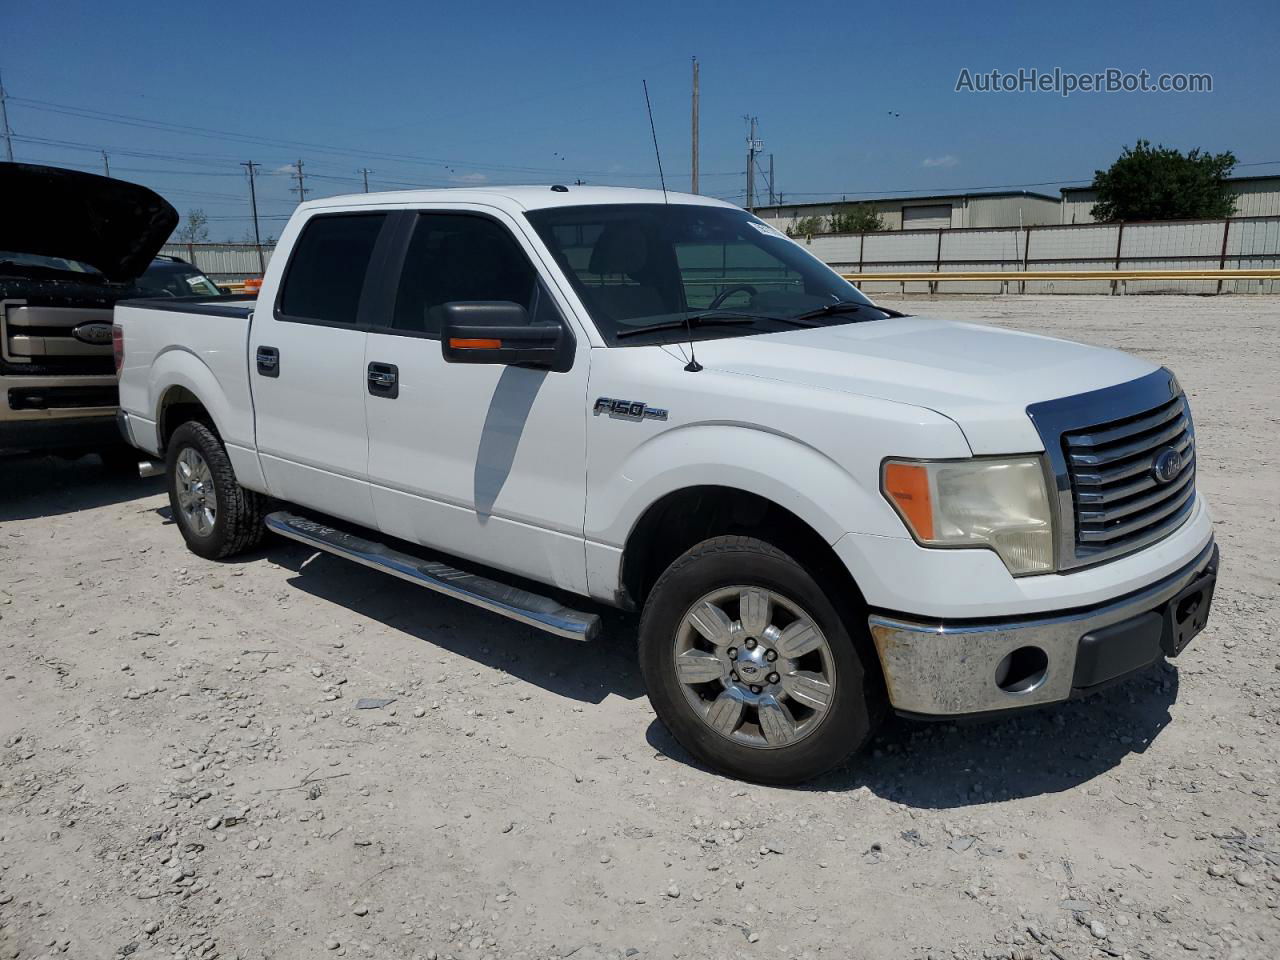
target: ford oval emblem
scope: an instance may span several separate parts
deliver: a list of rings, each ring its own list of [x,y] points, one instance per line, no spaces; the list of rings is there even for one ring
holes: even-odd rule
[[[1166,448],[1156,455],[1153,462],[1152,471],[1155,479],[1161,484],[1168,484],[1178,477],[1183,467],[1183,459],[1180,453],[1174,448]]]
[[[74,338],[84,343],[94,345],[109,345],[112,341],[112,325],[108,323],[96,322],[87,322],[74,327],[71,332]]]

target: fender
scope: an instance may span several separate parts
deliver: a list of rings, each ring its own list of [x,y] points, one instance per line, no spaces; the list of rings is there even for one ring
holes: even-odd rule
[[[207,411],[226,447],[238,482],[250,489],[265,491],[266,485],[257,456],[254,441],[252,408],[241,409],[232,402],[231,397],[240,396],[249,397],[247,378],[239,383],[224,385],[199,355],[185,347],[172,346],[164,349],[153,360],[150,373],[149,406],[154,413],[158,430],[165,398],[174,387],[182,387],[194,395]]]
[[[668,429],[632,449],[613,477],[594,479],[588,490],[586,537],[620,549],[648,507],[670,493],[694,486],[732,487],[760,496],[792,512],[832,545],[854,525],[862,532],[901,536],[900,521],[875,489],[868,490],[851,473],[825,453],[798,439],[752,425],[706,422]],[[713,454],[732,450],[732,457],[718,458]],[[690,458],[691,453],[704,451],[707,457]],[[795,486],[795,480],[804,477],[804,487]]]

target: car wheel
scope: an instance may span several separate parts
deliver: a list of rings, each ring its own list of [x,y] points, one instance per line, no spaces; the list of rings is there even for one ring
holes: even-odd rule
[[[640,623],[640,660],[650,700],[660,720],[682,746],[704,763],[731,776],[763,783],[786,784],[813,778],[842,762],[870,737],[885,712],[886,700],[870,642],[856,643],[849,628],[866,632],[865,622],[846,623],[813,576],[787,554],[765,542],[747,537],[721,537],[701,542],[677,559],[661,576],[648,597]]]
[[[172,514],[191,552],[208,559],[221,559],[254,547],[261,541],[265,531],[263,524],[265,497],[239,486],[223,443],[205,423],[189,421],[177,427],[170,439],[166,454],[166,474]]]

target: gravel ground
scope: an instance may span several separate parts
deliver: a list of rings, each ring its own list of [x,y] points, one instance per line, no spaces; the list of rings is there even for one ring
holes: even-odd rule
[[[92,458],[73,464],[26,457],[0,464],[0,957],[377,958],[831,957],[836,958],[1269,958],[1280,956],[1280,733],[1275,470],[1280,349],[1276,298],[1073,297],[908,300],[908,309],[1117,346],[1170,364],[1192,396],[1200,437],[1200,486],[1214,507],[1224,565],[1210,626],[1177,661],[1088,700],[986,724],[890,724],[867,755],[804,789],[769,789],[728,781],[695,766],[652,719],[631,653],[634,623],[611,616],[603,641],[589,647],[550,638],[345,562],[278,541],[237,562],[207,563],[186,552],[170,520],[160,481],[109,479]]]

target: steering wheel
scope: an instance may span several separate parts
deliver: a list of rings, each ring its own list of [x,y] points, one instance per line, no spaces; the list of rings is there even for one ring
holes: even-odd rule
[[[754,296],[758,294],[758,290],[754,286],[747,284],[740,284],[725,289],[714,298],[709,305],[709,309],[718,309],[726,299],[733,294],[739,292],[746,292]]]

